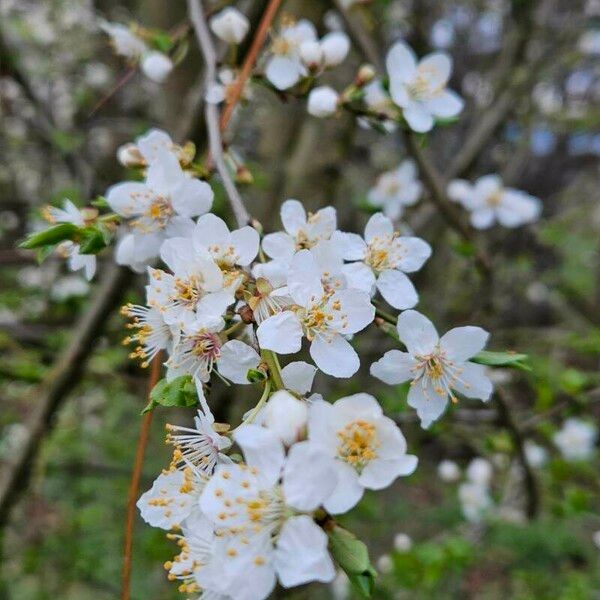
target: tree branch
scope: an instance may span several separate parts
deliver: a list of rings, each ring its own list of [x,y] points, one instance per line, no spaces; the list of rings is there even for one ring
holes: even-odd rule
[[[219,125],[219,111],[216,104],[205,102],[205,118],[208,132],[210,152],[222,181],[231,207],[239,227],[246,225],[250,222],[251,218],[231,177],[224,160],[220,126]],[[199,0],[188,0],[188,10],[205,63],[205,91],[216,82],[216,53],[206,19]]]
[[[52,370],[32,396],[36,408],[27,422],[27,433],[25,441],[21,444],[4,471],[0,480],[0,527],[5,525],[20,494],[27,486],[31,472],[31,467],[43,440],[53,425],[54,416],[66,398],[68,394],[80,380],[86,363],[94,347],[94,341],[101,331],[104,323],[118,302],[132,275],[129,270],[113,264],[106,271],[91,307],[79,320],[74,327],[75,334],[70,343],[59,356]]]

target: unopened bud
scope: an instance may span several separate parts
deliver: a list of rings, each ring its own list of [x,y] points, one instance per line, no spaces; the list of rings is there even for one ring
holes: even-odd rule
[[[323,60],[323,52],[319,41],[309,40],[302,43],[299,50],[301,59],[305,66],[310,69],[313,70],[317,69],[321,64]]]
[[[250,171],[247,167],[242,165],[242,166],[237,167],[236,172],[236,176],[235,178],[237,183],[244,184],[252,184],[254,181],[254,177]]]
[[[150,51],[143,59],[141,65],[142,72],[151,80],[159,84],[164,82],[172,70],[174,65],[170,58],[164,53],[156,51]]]
[[[360,87],[365,85],[374,79],[376,75],[376,70],[372,65],[368,64],[363,64],[359,69],[355,82],[356,86]]]
[[[238,9],[231,7],[227,7],[210,19],[210,28],[217,37],[230,44],[238,44],[243,40],[247,33],[249,28],[249,20]]]
[[[117,151],[117,159],[124,167],[132,167],[141,166],[145,164],[144,158],[135,144],[129,143],[119,147]]]
[[[350,41],[347,35],[340,31],[334,31],[326,35],[321,39],[320,44],[323,55],[325,66],[330,67],[334,67],[340,64],[345,60],[350,48]]]
[[[328,86],[320,86],[312,90],[309,95],[307,109],[310,114],[316,117],[323,118],[333,115],[337,111],[338,100],[339,96],[335,90]]]

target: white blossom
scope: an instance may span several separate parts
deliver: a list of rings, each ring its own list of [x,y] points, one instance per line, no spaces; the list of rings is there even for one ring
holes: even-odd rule
[[[472,522],[479,522],[488,513],[492,506],[492,501],[487,486],[471,482],[465,482],[460,485],[458,489],[459,499],[463,513],[466,519]]]
[[[326,67],[334,67],[339,65],[345,60],[350,48],[350,41],[348,37],[344,32],[338,31],[334,31],[325,35],[319,42],[323,56],[324,63]]]
[[[378,178],[375,186],[368,191],[368,202],[374,206],[381,209],[386,216],[395,221],[401,217],[405,207],[414,205],[419,199],[422,193],[423,185],[417,177],[417,169],[412,159],[406,159],[395,169],[382,173]]]
[[[335,90],[328,86],[321,86],[313,89],[309,93],[307,109],[312,116],[322,118],[328,117],[336,113],[337,105],[339,96]]]
[[[461,473],[460,468],[457,463],[451,460],[446,459],[441,461],[438,465],[437,470],[438,475],[442,481],[450,483],[456,482],[460,479]]]
[[[127,26],[117,23],[112,23],[101,20],[100,26],[103,31],[108,34],[116,54],[123,56],[131,60],[137,60],[148,51],[147,45]]]
[[[390,79],[390,94],[395,104],[401,108],[404,117],[411,129],[418,132],[426,132],[432,129],[436,118],[452,118],[459,114],[463,107],[463,101],[456,93],[446,88],[451,73],[452,65],[450,57],[443,53],[432,53],[418,61],[412,49],[403,42],[398,42],[389,50],[386,60],[387,71]]]
[[[264,236],[262,244],[263,249],[270,258],[289,261],[298,250],[314,247],[319,241],[330,239],[337,226],[337,220],[335,208],[329,206],[321,209],[314,213],[307,213],[301,203],[296,200],[286,200],[282,205],[280,211],[281,219],[285,232],[271,233]]]
[[[355,333],[365,328],[374,318],[375,310],[367,293],[356,290],[326,290],[323,286],[321,278],[321,269],[309,250],[301,250],[292,259],[288,281],[288,288],[295,305],[263,321],[257,329],[257,335],[261,348],[268,349],[283,354],[294,353],[300,350],[303,336],[309,340],[311,356],[320,370],[336,377],[349,377],[357,371],[360,365],[359,357],[344,336]]]
[[[497,175],[487,175],[479,178],[472,184],[465,180],[453,180],[448,187],[448,196],[463,205],[470,213],[471,224],[478,229],[486,229],[492,226],[496,221],[505,227],[512,228],[536,221],[539,217],[542,209],[542,205],[540,200],[522,191],[504,187],[501,178]]]
[[[217,536],[211,563],[200,575],[200,583],[239,600],[262,600],[270,594],[277,580],[286,588],[313,581],[328,582],[334,580],[335,570],[327,549],[327,536],[308,514],[315,510],[332,491],[337,480],[330,462],[321,460],[307,442],[293,444],[286,458],[282,443],[272,431],[256,425],[245,425],[235,430],[234,439],[244,452],[245,463],[219,466],[200,497],[200,508],[213,524]]]
[[[226,100],[232,93],[237,81],[237,72],[230,68],[221,68],[218,72],[217,76],[218,80],[209,85],[205,95],[205,100],[210,103],[214,104],[218,104]],[[242,89],[241,98],[248,101],[252,96],[252,91],[249,82],[246,82]]]
[[[379,557],[376,562],[377,570],[381,573],[385,575],[391,573],[393,570],[393,562],[391,556],[388,554],[384,554]]]
[[[492,384],[487,375],[483,366],[468,360],[483,349],[489,336],[485,330],[471,326],[454,328],[440,338],[433,324],[424,315],[412,310],[402,312],[398,319],[397,328],[400,341],[406,346],[407,352],[392,350],[388,352],[378,361],[371,365],[371,374],[386,383],[393,385],[411,380],[407,403],[418,411],[422,427],[426,428],[444,412],[449,398],[456,400],[454,393],[457,392],[469,398],[488,400],[492,392]]]
[[[170,58],[164,53],[157,51],[151,51],[144,56],[141,63],[141,67],[142,71],[148,78],[157,83],[163,83],[171,72],[174,66]]]
[[[417,456],[406,454],[406,441],[400,430],[392,420],[385,416],[378,402],[370,394],[360,393],[338,400],[333,405],[321,400],[310,403],[308,433],[310,446],[327,458],[333,459],[337,475],[337,484],[333,492],[324,503],[324,507],[333,514],[339,514],[347,511],[357,504],[363,495],[365,489],[380,490],[389,486],[397,477],[410,475],[417,466]]]
[[[279,90],[285,90],[290,88],[306,75],[307,71],[301,57],[300,49],[303,43],[309,41],[316,41],[317,37],[314,25],[306,19],[302,19],[297,22],[284,24],[274,36],[269,50],[270,54],[265,67],[266,78]]]
[[[396,534],[394,538],[394,549],[398,552],[408,552],[412,549],[413,543],[411,538],[407,533],[402,532]]]
[[[476,484],[486,486],[490,484],[493,472],[491,463],[487,460],[480,457],[475,457],[468,465],[465,473],[468,480]]]
[[[595,454],[595,445],[598,435],[598,430],[596,426],[589,422],[577,418],[571,417],[564,422],[562,428],[553,435],[553,442],[567,461],[587,460]]]
[[[546,449],[542,446],[529,440],[524,443],[524,449],[526,458],[529,465],[534,468],[540,468],[546,463],[548,456]]]
[[[210,28],[217,37],[230,44],[238,44],[244,39],[248,32],[250,23],[246,16],[234,7],[226,7],[210,19]]]
[[[178,236],[190,236],[194,226],[193,217],[206,213],[211,207],[214,193],[206,182],[188,177],[182,170],[178,160],[173,153],[164,150],[158,152],[155,160],[150,164],[144,182],[129,181],[112,186],[107,192],[106,199],[112,209],[127,220],[128,231],[120,241],[116,251],[116,259],[119,264],[130,265],[143,265],[158,256],[161,245],[164,240]]]
[[[344,267],[343,272],[350,287],[373,293],[376,288],[390,305],[399,309],[406,309],[415,306],[418,301],[418,295],[412,283],[405,273],[419,270],[431,254],[431,247],[423,240],[417,237],[401,236],[394,229],[392,221],[381,213],[377,213],[368,220],[363,238],[356,234],[336,232],[333,239],[339,244],[344,258],[354,262]]]
[[[274,432],[277,436],[286,446],[290,446],[301,439],[306,429],[308,414],[308,405],[306,401],[298,399],[286,390],[279,390],[271,395],[265,407],[261,412],[258,418],[258,422],[270,430]]]
[[[75,272],[80,270],[84,271],[85,276],[88,281],[92,279],[96,272],[97,260],[95,255],[91,254],[82,254],[80,251],[80,245],[67,239],[57,246],[57,253],[68,259],[68,266],[70,270]],[[63,203],[63,209],[51,206],[46,207],[44,211],[44,216],[51,224],[60,223],[70,223],[83,228],[86,224],[85,213],[77,208],[72,201],[65,199]]]

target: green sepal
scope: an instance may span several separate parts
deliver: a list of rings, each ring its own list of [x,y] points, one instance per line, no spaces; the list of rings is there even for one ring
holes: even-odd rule
[[[110,244],[111,239],[111,235],[108,229],[101,224],[86,226],[80,230],[80,253],[85,254],[96,254]]]

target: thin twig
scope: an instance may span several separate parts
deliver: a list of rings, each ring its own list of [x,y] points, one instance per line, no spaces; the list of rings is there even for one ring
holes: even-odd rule
[[[263,46],[271,24],[281,3],[281,0],[269,0],[268,4],[262,16],[251,44],[240,71],[232,88],[219,122],[221,131],[225,130],[231,118],[234,109],[241,97],[243,90],[255,64],[259,53]]]
[[[133,532],[135,520],[136,506],[144,457],[152,421],[153,411],[151,410],[144,415],[136,449],[135,460],[129,488],[127,502],[126,523],[124,541],[124,559],[122,571],[122,579],[121,600],[130,600],[130,587],[133,540]],[[153,359],[151,365],[151,371],[148,384],[148,395],[160,378],[162,355],[160,351]]]
[[[208,132],[210,152],[222,181],[231,207],[239,227],[246,225],[250,222],[250,216],[233,181],[224,160],[220,127],[219,122],[219,110],[216,104],[205,102],[205,118]],[[188,0],[188,9],[205,64],[205,90],[216,82],[216,65],[217,61],[215,49],[204,13],[200,4],[199,0]]]

